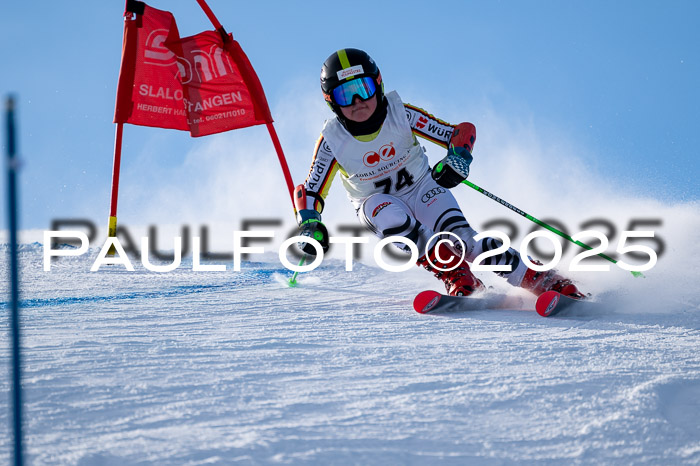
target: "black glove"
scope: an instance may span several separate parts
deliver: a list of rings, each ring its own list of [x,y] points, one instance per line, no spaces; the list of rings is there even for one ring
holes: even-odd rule
[[[448,153],[444,158],[433,167],[431,174],[432,178],[441,186],[449,189],[458,185],[468,177],[469,173],[469,167],[473,159],[471,153],[464,147],[449,146]]]
[[[322,222],[320,215],[316,210],[309,209],[305,209],[298,212],[300,220],[299,230],[299,236],[306,236],[314,239],[320,243],[324,254],[329,250],[329,239],[328,230]],[[301,251],[311,256],[316,256],[317,252],[313,245],[308,242],[298,242],[297,245]]]
[[[476,128],[472,123],[464,122],[455,126],[453,133],[448,144],[448,153],[439,163],[434,166],[431,174],[434,180],[441,186],[449,189],[458,185],[468,177],[470,165],[473,159],[472,152],[476,136]]]

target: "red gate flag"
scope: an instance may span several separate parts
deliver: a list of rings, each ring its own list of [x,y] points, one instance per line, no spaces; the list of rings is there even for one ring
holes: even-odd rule
[[[181,39],[173,15],[166,11],[157,10],[138,0],[126,0],[126,5],[122,57],[118,85],[114,120],[116,127],[108,233],[109,237],[116,237],[118,192],[120,172],[123,128],[124,123],[189,131],[192,137],[197,137],[260,124],[266,125],[277,154],[292,202],[294,186],[261,84],[250,62],[238,43],[226,32],[204,0],[196,0],[216,29]]]
[[[180,38],[175,19],[171,13],[152,8],[142,2],[127,0],[122,58],[117,94],[114,122],[190,131],[191,136],[196,137],[272,122],[272,118],[260,82],[247,57],[233,37],[214,31],[206,31],[191,37]]]

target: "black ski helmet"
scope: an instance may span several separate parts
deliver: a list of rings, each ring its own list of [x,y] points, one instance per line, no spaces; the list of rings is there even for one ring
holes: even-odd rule
[[[377,65],[371,57],[365,52],[361,50],[353,48],[345,48],[337,51],[327,58],[322,67],[320,79],[322,92],[327,103],[342,122],[346,122],[340,110],[340,106],[333,100],[332,92],[334,88],[352,79],[368,76],[374,79],[376,86],[376,93],[379,105],[377,107],[384,107],[384,96],[382,79],[381,74]]]

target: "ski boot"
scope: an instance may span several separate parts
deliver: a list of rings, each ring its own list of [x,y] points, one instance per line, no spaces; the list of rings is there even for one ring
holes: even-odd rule
[[[485,288],[482,282],[473,275],[466,260],[460,259],[460,254],[443,242],[430,250],[428,254],[418,259],[417,265],[421,266],[432,272],[436,277],[444,282],[448,294],[452,296],[468,296],[477,291]],[[444,270],[454,267],[456,264],[460,264],[452,270]],[[440,257],[445,263],[438,261],[437,257]]]
[[[560,275],[554,270],[539,272],[532,269],[528,269],[520,286],[538,296],[547,291],[556,291],[563,295],[576,299],[583,299],[587,297],[578,290],[577,286],[570,280]],[[542,264],[535,261],[538,266]]]

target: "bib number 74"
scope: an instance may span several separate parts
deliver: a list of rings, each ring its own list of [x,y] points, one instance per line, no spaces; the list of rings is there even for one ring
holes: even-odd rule
[[[392,191],[392,185],[394,188],[394,193],[402,189],[407,186],[410,186],[414,184],[414,177],[404,167],[399,170],[396,175],[396,182],[394,185],[391,177],[387,177],[377,181],[374,184],[376,188],[383,188],[383,194],[390,194]]]

